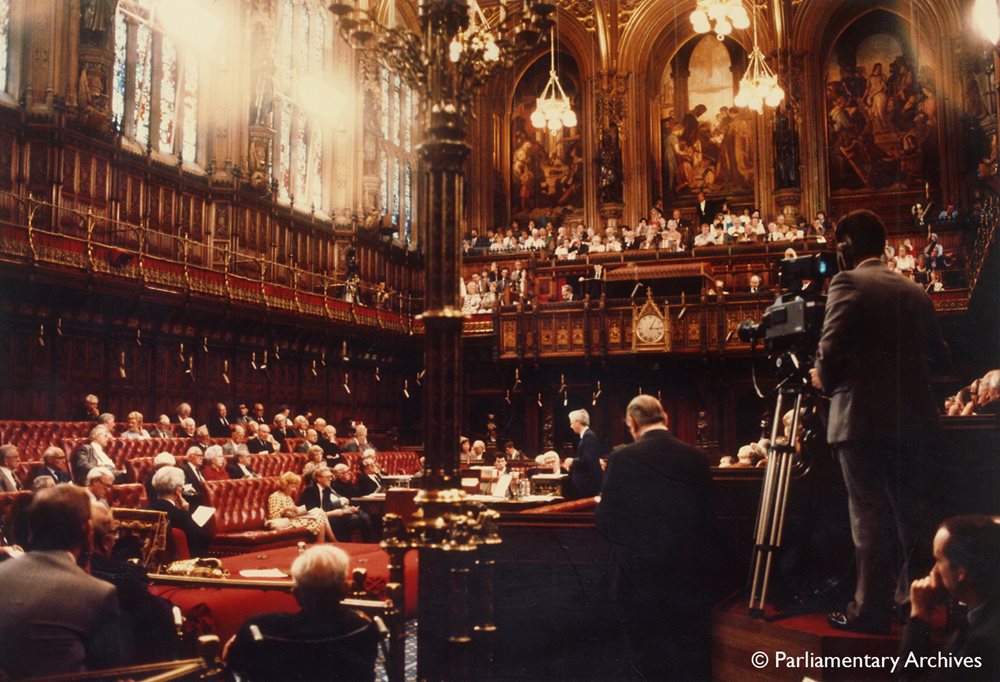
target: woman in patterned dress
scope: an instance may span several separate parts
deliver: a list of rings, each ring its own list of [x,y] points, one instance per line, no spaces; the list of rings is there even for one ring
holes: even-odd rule
[[[284,472],[280,478],[279,489],[270,495],[268,502],[268,520],[287,519],[290,523],[292,528],[307,528],[318,540],[322,534],[322,539],[328,542],[335,542],[336,540],[326,515],[318,508],[304,512],[300,511],[294,500],[293,496],[298,490],[301,480],[300,476],[292,472]]]

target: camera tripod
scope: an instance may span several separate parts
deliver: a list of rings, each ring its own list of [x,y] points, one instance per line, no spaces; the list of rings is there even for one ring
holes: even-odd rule
[[[793,463],[798,441],[798,428],[804,393],[808,384],[808,376],[796,371],[790,375],[779,385],[773,414],[770,442],[756,524],[755,539],[751,565],[753,573],[749,603],[750,615],[763,619],[769,582],[775,555],[781,546]],[[787,443],[779,444],[778,439],[785,409],[789,403],[794,404]]]

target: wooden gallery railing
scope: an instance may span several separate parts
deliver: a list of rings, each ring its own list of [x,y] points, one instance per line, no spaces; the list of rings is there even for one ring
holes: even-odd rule
[[[0,192],[0,260],[28,266],[73,270],[87,275],[124,280],[169,293],[224,300],[232,304],[287,312],[404,334],[414,333],[414,314],[420,310],[420,302],[402,294],[381,306],[367,304],[375,295],[359,283],[340,280],[330,273],[317,273],[224,246],[209,245],[191,240],[186,233],[170,234],[58,206],[35,198]]]

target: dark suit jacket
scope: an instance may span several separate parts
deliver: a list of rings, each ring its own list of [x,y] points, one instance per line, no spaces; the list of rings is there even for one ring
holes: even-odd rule
[[[3,606],[0,610],[0,668],[15,678],[82,672],[86,668],[108,667],[122,663],[121,639],[121,617],[115,589],[112,585],[87,575],[65,551],[33,551],[18,559],[0,563],[0,583],[4,591]]]
[[[195,495],[185,495],[185,497],[192,506],[204,504],[205,496],[205,492],[203,482],[199,480],[194,470],[195,466],[190,462],[186,461],[178,467],[184,472],[185,480],[185,484],[192,485],[195,491]]]
[[[42,466],[31,470],[28,480],[33,482],[36,477],[47,475],[51,476],[55,479],[56,483],[67,483],[71,481],[70,474],[66,471],[50,469],[44,466]]]
[[[6,475],[0,473],[0,492],[16,492],[18,488],[13,487],[8,480]],[[11,474],[17,482],[20,487],[21,484],[18,478],[16,470],[11,470]],[[22,485],[21,489],[23,489]]]
[[[317,443],[319,445],[323,448],[324,455],[326,459],[336,458],[340,453],[340,448],[337,442],[328,440],[324,437],[320,436]]]
[[[271,427],[271,434],[275,441],[279,442],[279,446],[283,446],[285,440],[289,437],[291,437],[287,429],[279,429],[275,427]]]
[[[238,464],[235,464],[227,466],[227,472],[231,479],[241,479],[247,476]],[[247,465],[246,468],[256,475],[251,466]]]
[[[352,499],[361,495],[357,486],[353,483],[341,481],[335,478],[331,486],[338,495]]]
[[[342,505],[336,493],[332,488],[328,488],[329,493],[323,495],[322,505],[320,490],[318,484],[312,484],[304,489],[299,500],[299,504],[304,506],[308,509],[320,508],[325,512],[332,511],[341,508]]]
[[[816,365],[824,388],[831,396],[827,438],[831,445],[851,441],[903,442],[923,442],[937,430],[938,411],[931,389],[931,365],[946,365],[948,354],[932,302],[919,286],[891,271],[876,260],[869,260],[853,270],[837,273],[829,287],[824,324]]]
[[[582,437],[577,449],[570,471],[570,480],[572,484],[574,497],[580,498],[598,495],[601,491],[603,480],[603,474],[600,461],[601,447],[597,437],[591,428],[587,428]]]
[[[295,446],[294,452],[299,454],[308,453],[309,449],[314,445],[319,445],[319,443],[312,443],[307,440],[303,440]]]
[[[308,679],[355,681],[375,680],[374,664],[380,637],[377,628],[369,617],[344,607],[331,610],[305,609],[297,613],[275,613],[253,616],[241,627],[230,649],[228,661],[231,668],[251,680]],[[255,625],[263,638],[258,642],[251,632],[250,625]]]
[[[982,610],[974,614],[972,622],[966,621],[950,636],[941,650],[943,654],[959,657],[980,658],[982,665],[978,668],[965,667],[959,670],[943,668],[939,669],[906,667],[902,672],[902,680],[931,680],[937,682],[945,682],[958,679],[976,682],[986,682],[1000,679],[1000,604],[992,604],[988,602],[982,606]],[[919,657],[933,655],[930,644],[930,625],[922,619],[913,618],[905,626],[900,646],[900,655],[904,661],[912,653]]]
[[[363,496],[369,495],[375,492],[384,485],[380,476],[375,479],[364,473],[358,473],[356,484],[358,495]]]
[[[247,441],[246,444],[248,451],[252,454],[264,452],[265,453],[273,453],[273,447],[269,442],[260,440],[260,439],[256,437]]]
[[[210,418],[207,422],[207,426],[211,437],[216,438],[228,438],[232,432],[228,418],[224,419],[216,415]]]
[[[369,440],[365,445],[359,445],[356,439],[352,439],[348,441],[342,449],[342,452],[361,452],[365,449],[369,448],[373,448]]]
[[[181,509],[163,498],[156,498],[148,505],[147,509],[166,512],[170,528],[180,529],[186,536],[191,557],[203,557],[208,555],[208,548],[210,536],[206,529],[196,524],[188,511]]]
[[[88,472],[93,468],[99,466],[96,453],[92,444],[88,443],[79,447],[72,455],[72,467],[73,477],[76,482],[82,485],[85,481]]]
[[[711,626],[708,570],[712,528],[709,466],[704,453],[675,438],[666,430],[652,429],[643,434],[638,440],[611,453],[596,520],[599,531],[612,544],[614,555],[611,590],[613,602],[631,639],[649,643],[629,653],[633,663],[651,679],[709,679]]]

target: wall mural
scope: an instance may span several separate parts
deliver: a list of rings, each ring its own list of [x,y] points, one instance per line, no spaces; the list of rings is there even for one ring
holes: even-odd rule
[[[905,37],[907,33],[899,17],[875,11],[855,23],[839,38],[827,63],[826,113],[830,192],[922,189],[927,184],[935,187],[939,166],[935,68],[925,54],[918,60]]]
[[[661,86],[661,112],[667,115],[661,119],[662,184],[667,196],[692,196],[700,191],[723,196],[751,192],[754,184],[754,149],[753,116],[749,110],[733,106],[734,88],[732,56],[727,46],[711,35],[699,39],[691,50],[680,50],[668,65]],[[687,74],[677,79],[673,74]],[[668,98],[673,100],[672,106],[667,102]]]
[[[573,213],[583,209],[583,169],[584,157],[581,134],[587,122],[583,118],[579,71],[575,61],[565,53],[559,53],[557,60],[559,79],[579,119],[576,127],[563,129],[554,134],[545,129],[537,129],[531,124],[530,117],[535,108],[535,100],[544,88],[549,76],[549,62],[547,56],[535,62],[524,74],[516,87],[513,100],[511,128],[511,180],[510,211],[512,218],[522,220]]]

